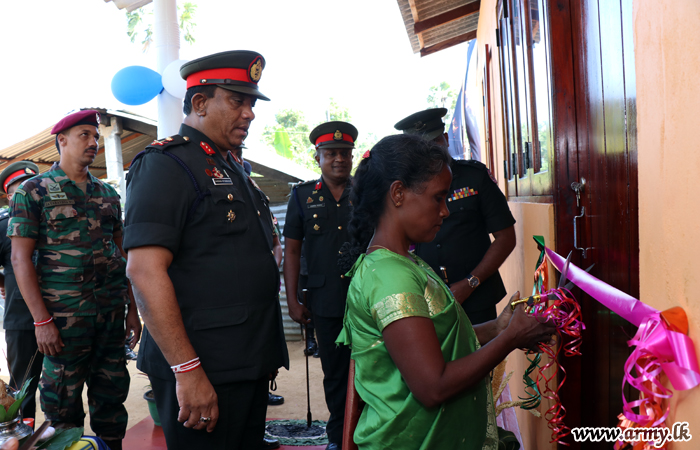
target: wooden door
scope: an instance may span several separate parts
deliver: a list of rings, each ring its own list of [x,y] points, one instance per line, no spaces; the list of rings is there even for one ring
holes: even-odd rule
[[[638,208],[635,79],[632,12],[632,0],[558,0],[551,3],[552,43],[552,54],[555,118],[555,207],[558,253],[565,255],[575,247],[590,248],[586,252],[574,250],[572,261],[584,268],[596,263],[592,274],[637,298],[639,294]],[[615,427],[622,409],[622,382],[623,366],[629,352],[626,342],[635,332],[634,327],[578,290],[574,293],[581,303],[586,327],[582,348],[583,357],[561,358],[567,373],[567,381],[560,395],[567,410],[566,423],[569,427],[586,426]],[[610,448],[610,443],[574,443],[569,439],[574,449]],[[571,184],[585,179],[585,186],[578,206]],[[577,220],[577,232],[574,236],[574,220]]]

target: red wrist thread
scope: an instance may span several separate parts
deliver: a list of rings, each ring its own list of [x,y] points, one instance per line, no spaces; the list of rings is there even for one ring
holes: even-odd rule
[[[33,322],[34,326],[36,327],[43,326],[48,324],[54,320],[53,317],[50,317],[50,318],[43,321],[37,322]]]
[[[171,367],[174,373],[184,373],[189,372],[198,368],[201,364],[199,357],[198,357],[191,360],[181,364],[172,366]]]

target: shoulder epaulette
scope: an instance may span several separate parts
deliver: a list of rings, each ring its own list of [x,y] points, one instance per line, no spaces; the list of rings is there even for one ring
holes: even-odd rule
[[[483,170],[488,170],[486,166],[481,162],[476,160],[467,160],[455,159],[452,163],[462,166],[469,166]]]
[[[187,143],[190,139],[188,137],[184,137],[180,135],[174,135],[169,137],[151,142],[146,148],[162,149],[173,146],[180,145]]]
[[[301,186],[304,186],[308,184],[314,183],[318,180],[309,180],[307,181],[301,181],[297,183],[292,186],[292,189],[295,189]]]

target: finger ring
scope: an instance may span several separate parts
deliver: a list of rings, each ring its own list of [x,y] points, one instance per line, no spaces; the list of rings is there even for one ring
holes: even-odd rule
[[[211,417],[200,417],[199,421],[205,423],[207,423],[211,421]]]

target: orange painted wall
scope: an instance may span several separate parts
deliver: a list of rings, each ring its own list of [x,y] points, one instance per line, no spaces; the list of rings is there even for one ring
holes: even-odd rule
[[[640,299],[660,310],[682,305],[688,315],[691,337],[700,350],[700,303],[697,298],[700,291],[700,202],[694,181],[700,174],[700,84],[697,77],[700,72],[700,0],[635,0],[633,9],[635,34],[638,121],[640,257]],[[673,449],[700,449],[700,386],[688,391],[673,394],[669,422],[688,421],[692,435],[697,436],[691,442],[674,444]]]

